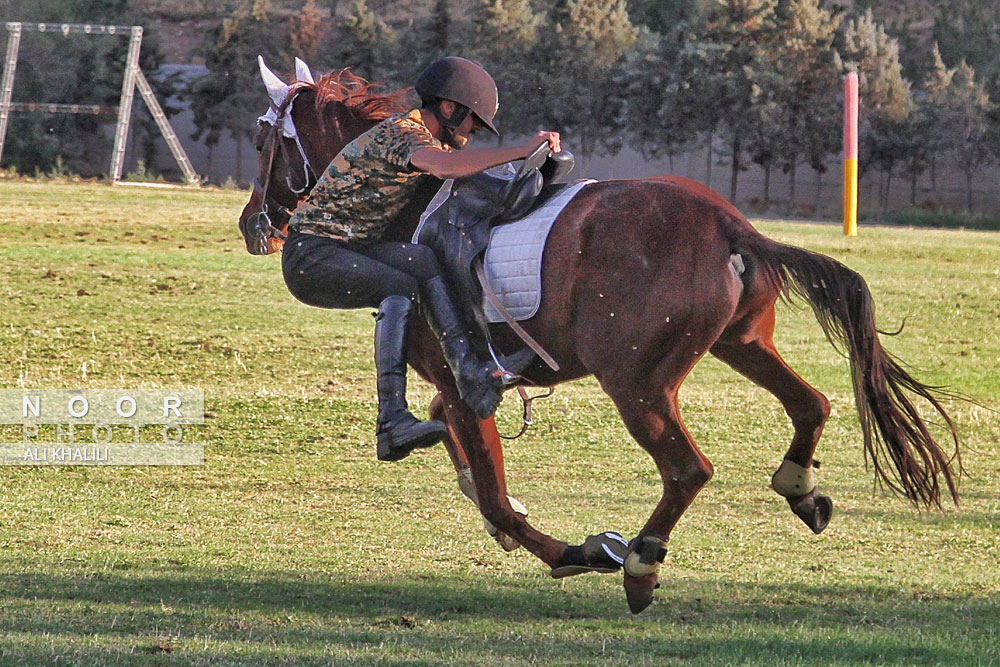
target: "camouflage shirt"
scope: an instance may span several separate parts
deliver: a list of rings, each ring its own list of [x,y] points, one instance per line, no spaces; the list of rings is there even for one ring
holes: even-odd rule
[[[419,109],[389,117],[347,144],[328,166],[308,197],[299,205],[290,221],[290,227],[301,232],[333,238],[353,246],[366,246],[379,241],[401,210],[412,198],[424,179],[434,177],[410,165],[410,158],[418,150],[429,147],[448,150],[430,132],[421,120]]]

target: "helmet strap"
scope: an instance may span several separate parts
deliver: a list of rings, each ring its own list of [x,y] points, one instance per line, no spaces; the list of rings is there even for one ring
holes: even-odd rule
[[[461,147],[455,144],[454,139],[454,134],[458,127],[464,122],[471,112],[470,108],[456,102],[454,111],[450,117],[446,117],[441,110],[441,99],[432,106],[432,112],[442,128],[443,137],[446,143],[457,149]]]

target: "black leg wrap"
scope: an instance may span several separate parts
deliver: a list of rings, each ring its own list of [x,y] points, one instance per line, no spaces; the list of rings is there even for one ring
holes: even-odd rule
[[[590,572],[611,573],[620,570],[628,549],[626,540],[618,533],[609,531],[598,535],[589,536],[581,546],[567,546],[563,554],[561,564],[549,573],[554,578],[561,578]]]

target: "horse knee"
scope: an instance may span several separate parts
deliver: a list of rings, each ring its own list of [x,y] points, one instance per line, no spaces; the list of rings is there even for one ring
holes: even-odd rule
[[[703,457],[699,461],[699,465],[694,469],[691,476],[693,481],[697,484],[699,488],[706,485],[714,475],[714,467],[712,463]]]
[[[442,394],[438,393],[432,400],[429,407],[429,412],[432,419],[444,422],[448,422],[445,411],[445,402]]]
[[[700,489],[706,485],[714,475],[714,465],[704,457],[699,457],[682,466],[671,466],[664,476],[664,487],[674,487],[681,485],[695,489]]]
[[[516,530],[516,523],[518,518],[518,514],[509,503],[504,504],[493,498],[478,498],[478,504],[480,512],[483,518],[498,530],[508,533]]]

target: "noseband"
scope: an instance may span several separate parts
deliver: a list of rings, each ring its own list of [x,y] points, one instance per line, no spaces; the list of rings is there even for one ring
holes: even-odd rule
[[[259,177],[253,179],[253,189],[261,195],[261,209],[247,219],[243,230],[248,249],[253,254],[263,255],[272,252],[270,238],[285,240],[286,236],[270,217],[276,213],[287,219],[292,213],[269,192],[275,155],[280,145],[286,164],[292,165],[283,140],[283,125],[294,99],[301,90],[312,85],[307,82],[294,82],[280,105],[271,105],[275,118],[272,127],[272,139],[267,161],[266,177],[262,186]],[[302,160],[305,183],[299,190],[292,185],[290,175],[286,175],[286,183],[290,191],[300,198],[311,190],[318,179],[296,132],[294,138]]]

